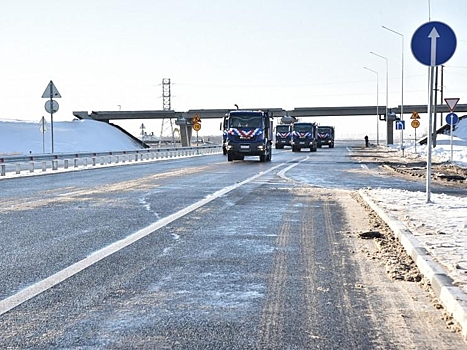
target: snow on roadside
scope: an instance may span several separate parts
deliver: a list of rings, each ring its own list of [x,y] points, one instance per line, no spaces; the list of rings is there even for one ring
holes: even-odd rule
[[[403,190],[379,189],[364,189],[364,193],[368,196],[381,208],[392,215],[407,226],[417,239],[432,255],[435,260],[444,267],[449,275],[462,290],[467,294],[467,198],[441,194],[430,194],[430,203],[427,203],[426,192],[412,192]]]

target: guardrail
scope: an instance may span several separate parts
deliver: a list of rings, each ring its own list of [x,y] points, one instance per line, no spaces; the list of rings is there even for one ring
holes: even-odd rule
[[[0,177],[5,177],[8,175],[14,175],[33,174],[38,170],[44,173],[58,171],[65,171],[102,166],[120,165],[132,163],[153,161],[172,158],[177,158],[221,153],[222,149],[220,145],[211,145],[207,146],[188,147],[168,148],[153,148],[130,151],[90,152],[65,153],[47,154],[35,154],[16,156],[6,156],[0,157]]]

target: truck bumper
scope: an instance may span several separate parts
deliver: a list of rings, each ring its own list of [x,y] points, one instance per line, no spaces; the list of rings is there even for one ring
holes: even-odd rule
[[[234,154],[238,154],[246,156],[258,156],[264,154],[267,150],[267,148],[264,143],[260,142],[252,143],[231,143],[231,142],[227,144],[227,152]]]

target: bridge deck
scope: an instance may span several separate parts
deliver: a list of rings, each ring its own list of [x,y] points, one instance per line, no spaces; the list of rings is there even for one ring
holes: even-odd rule
[[[89,114],[86,112],[77,111],[72,113],[77,117],[81,119],[92,119],[100,121],[121,120],[152,119],[177,118],[182,117],[188,120],[193,118],[197,114],[204,119],[219,119],[225,116],[231,109],[197,109],[182,112],[167,110],[129,111],[94,111]],[[351,116],[376,115],[378,110],[378,115],[384,115],[386,106],[349,106],[347,107],[302,107],[291,110],[285,110],[281,108],[245,108],[249,110],[262,110],[272,112],[274,116],[281,117],[286,115],[296,117],[315,117],[338,116]],[[427,113],[427,105],[404,105],[404,115],[411,115],[415,110],[419,113]],[[450,113],[449,109],[445,104],[436,106],[437,112],[444,113]],[[461,104],[456,106],[455,113],[467,112],[467,104]],[[389,111],[399,115],[401,109],[399,105],[398,107],[390,108]]]

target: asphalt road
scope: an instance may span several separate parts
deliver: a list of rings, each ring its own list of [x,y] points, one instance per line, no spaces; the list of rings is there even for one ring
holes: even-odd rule
[[[352,190],[368,185],[407,186],[408,181],[391,178],[378,167],[352,161],[346,144],[336,144],[336,148],[294,153],[289,150],[276,150],[271,163],[259,163],[257,158],[231,162],[221,155],[190,158],[25,178],[1,180],[0,241],[0,348],[59,348],[114,349],[118,348],[181,349],[454,349],[465,346],[459,335],[447,331],[438,310],[433,307],[427,295],[414,284],[397,283],[388,279],[381,265],[365,257],[364,251],[375,249],[371,242],[358,241],[350,232],[368,229],[367,214],[350,196]]]

